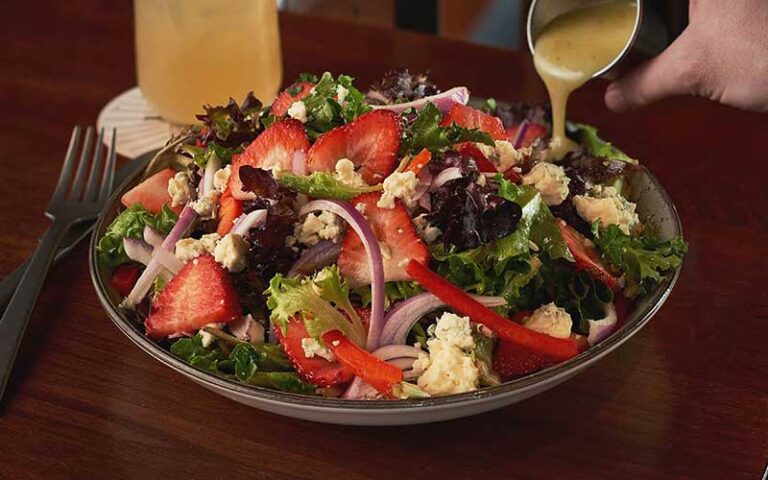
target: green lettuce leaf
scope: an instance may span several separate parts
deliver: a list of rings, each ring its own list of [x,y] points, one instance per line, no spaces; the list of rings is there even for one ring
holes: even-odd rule
[[[423,290],[418,282],[408,281],[394,281],[385,283],[385,306],[387,307],[394,303],[411,297],[423,292]],[[371,300],[371,289],[370,285],[354,288],[354,293],[359,296],[362,307],[369,307]]]
[[[192,337],[182,338],[174,342],[170,347],[171,353],[190,364],[196,367],[214,372],[219,372],[219,363],[226,360],[227,356],[217,347],[213,345],[207,348],[202,346],[202,338],[199,334]]]
[[[335,79],[329,72],[325,72],[316,83],[313,92],[302,100],[307,110],[307,121],[305,125],[308,134],[311,138],[315,139],[324,133],[339,126],[352,121],[359,116],[371,110],[371,107],[364,102],[364,95],[352,85],[352,77],[345,75],[340,75]],[[338,85],[345,88],[349,91],[342,105],[336,100]]]
[[[206,166],[209,160],[214,156],[218,157],[222,165],[225,165],[231,163],[232,156],[243,151],[241,146],[231,148],[220,146],[215,141],[210,141],[205,148],[192,145],[183,145],[182,149],[188,153],[192,154],[193,160],[198,166],[202,168]]]
[[[327,172],[314,172],[309,175],[297,175],[287,172],[282,172],[277,181],[283,186],[315,198],[322,199],[330,199],[349,200],[363,193],[377,191],[382,188],[379,186],[352,187],[340,181],[333,173]]]
[[[143,231],[145,226],[150,226],[166,235],[173,227],[179,217],[165,204],[161,212],[156,215],[149,212],[139,204],[135,204],[120,213],[113,221],[107,229],[104,235],[99,241],[96,248],[99,261],[106,266],[113,267],[132,261],[128,258],[123,247],[123,238],[134,238],[139,239],[143,238]]]
[[[602,139],[598,135],[598,131],[595,127],[585,124],[576,124],[575,126],[578,130],[579,142],[584,145],[589,153],[597,157],[601,157],[610,160],[626,162],[632,164],[638,164],[637,160],[630,157],[610,143]]]
[[[301,379],[301,378],[296,372],[254,372],[252,375],[242,380],[245,383],[281,391],[300,394],[314,394],[316,391],[316,386]]]
[[[433,152],[442,152],[457,143],[469,141],[493,146],[494,142],[490,135],[477,129],[469,129],[458,126],[454,123],[447,127],[440,126],[441,114],[434,104],[428,102],[418,114],[417,118],[406,131],[401,147],[401,155],[417,153],[425,148]]]
[[[680,237],[676,237],[668,241],[662,241],[655,237],[647,235],[633,237],[625,234],[615,225],[610,225],[605,229],[600,229],[597,221],[592,227],[596,244],[607,262],[624,273],[627,284],[625,294],[629,296],[643,295],[649,292],[668,275],[672,273],[680,266],[683,257],[687,251],[687,243]]]
[[[339,330],[359,346],[365,344],[365,335],[362,323],[356,314],[348,319],[338,309],[346,311],[350,307],[348,297],[345,303],[342,297],[349,292],[347,285],[333,269],[338,267],[332,266],[322,270],[313,278],[296,279],[286,278],[279,274],[272,278],[269,288],[264,292],[267,297],[267,305],[271,312],[271,319],[285,334],[290,320],[297,315],[301,315],[310,336],[319,340],[324,333],[333,330]],[[320,286],[316,284],[315,279],[319,279]]]

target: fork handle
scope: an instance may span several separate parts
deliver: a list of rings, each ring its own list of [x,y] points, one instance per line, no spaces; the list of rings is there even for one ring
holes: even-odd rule
[[[11,374],[13,364],[30,316],[55,254],[58,244],[66,230],[67,225],[55,221],[43,235],[26,271],[22,277],[18,287],[0,321],[0,400],[2,400],[4,392]]]

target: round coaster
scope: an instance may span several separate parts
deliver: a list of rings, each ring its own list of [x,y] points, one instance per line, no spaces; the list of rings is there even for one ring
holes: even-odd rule
[[[97,124],[98,129],[104,128],[104,140],[105,144],[111,143],[112,129],[115,128],[117,133],[116,150],[118,154],[129,159],[133,159],[148,152],[162,148],[179,127],[171,124],[161,118],[151,107],[141,93],[139,87],[134,87],[113,99],[103,108],[98,117]]]

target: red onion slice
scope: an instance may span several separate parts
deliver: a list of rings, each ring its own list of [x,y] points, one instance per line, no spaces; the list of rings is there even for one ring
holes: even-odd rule
[[[380,344],[380,338],[384,320],[384,277],[383,262],[378,240],[370,226],[360,212],[355,209],[349,202],[332,200],[313,200],[300,209],[299,215],[303,216],[313,211],[328,211],[344,219],[360,238],[365,248],[370,264],[372,283],[371,317],[370,319],[366,347],[367,351],[374,351]]]
[[[428,192],[430,187],[432,183],[432,176],[428,168],[423,168],[417,177],[419,182],[418,186],[413,197],[413,200],[418,201]]]
[[[414,362],[424,351],[415,347],[404,345],[387,345],[372,352],[373,355],[396,366],[402,370],[411,370]],[[359,377],[355,377],[343,394],[341,398],[350,399],[358,399],[371,398],[379,393],[375,389],[365,382]],[[406,377],[404,375],[404,379],[409,380],[414,378],[414,376]]]
[[[147,243],[141,240],[133,238],[125,237],[123,240],[123,246],[127,255],[131,260],[147,265],[149,264],[152,258],[152,247]]]
[[[447,305],[431,293],[427,292],[415,296],[401,302],[388,312],[384,321],[384,326],[381,337],[381,343],[385,345],[405,345],[408,334],[419,319],[428,313]],[[470,295],[475,299],[489,308],[506,305],[507,301],[502,297]]]
[[[154,280],[161,271],[163,266],[157,258],[153,255],[152,259],[144,270],[124,302],[125,308],[132,308],[140,302],[151,288]],[[172,253],[176,243],[187,231],[198,216],[188,203],[184,208],[181,213],[178,220],[161,245],[157,250],[163,249]]]
[[[442,93],[405,103],[384,105],[372,105],[373,109],[389,110],[397,113],[401,113],[411,108],[420,110],[429,102],[433,104],[443,113],[447,112],[455,104],[459,104],[466,105],[469,100],[469,90],[465,87],[461,86],[452,88]]]
[[[323,240],[314,246],[304,251],[302,255],[290,269],[287,275],[289,277],[294,277],[302,275],[307,275],[315,270],[334,263],[340,254],[341,247],[341,243],[335,243],[330,240]]]
[[[445,169],[435,176],[429,189],[432,192],[437,190],[443,185],[449,181],[457,179],[462,178],[461,170],[457,167],[450,167]]]
[[[267,216],[267,210],[262,209],[258,210],[255,210],[245,215],[238,217],[230,233],[233,233],[244,237],[252,228],[257,228],[261,226],[266,222]]]
[[[143,233],[143,237],[145,242],[150,245],[154,248],[159,248],[162,244],[165,239],[163,235],[153,228],[149,226],[145,226]]]
[[[617,314],[613,303],[604,304],[605,318],[598,320],[588,320],[589,328],[588,338],[587,339],[590,346],[594,345],[605,339],[615,328],[617,324]]]
[[[152,257],[155,259],[164,267],[174,275],[178,274],[178,272],[184,267],[184,262],[178,259],[174,254],[167,250],[163,248],[158,248],[153,251]]]
[[[526,119],[521,122],[518,126],[516,134],[514,139],[512,142],[513,148],[517,149],[521,148],[525,135],[530,124],[530,122]]]

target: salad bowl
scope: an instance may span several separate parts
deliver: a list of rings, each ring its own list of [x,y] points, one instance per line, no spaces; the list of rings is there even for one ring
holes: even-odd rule
[[[137,173],[119,186],[97,220],[89,251],[89,265],[93,282],[100,301],[111,320],[124,335],[155,359],[202,386],[221,395],[246,405],[277,414],[301,419],[326,423],[356,425],[402,425],[434,422],[469,416],[504,407],[523,400],[556,386],[583,371],[627,341],[649,322],[671,293],[679,274],[680,266],[648,294],[639,299],[616,331],[603,341],[567,361],[496,386],[482,388],[472,392],[428,398],[374,401],[319,397],[283,392],[230,380],[186,363],[146,336],[140,327],[119,308],[121,297],[110,285],[108,270],[98,263],[97,247],[98,241],[119,212],[121,196],[142,179],[142,173]],[[628,198],[637,204],[637,210],[662,241],[682,235],[681,223],[671,199],[660,183],[645,167],[639,166],[627,179]],[[153,155],[148,155],[134,161],[148,163]]]

